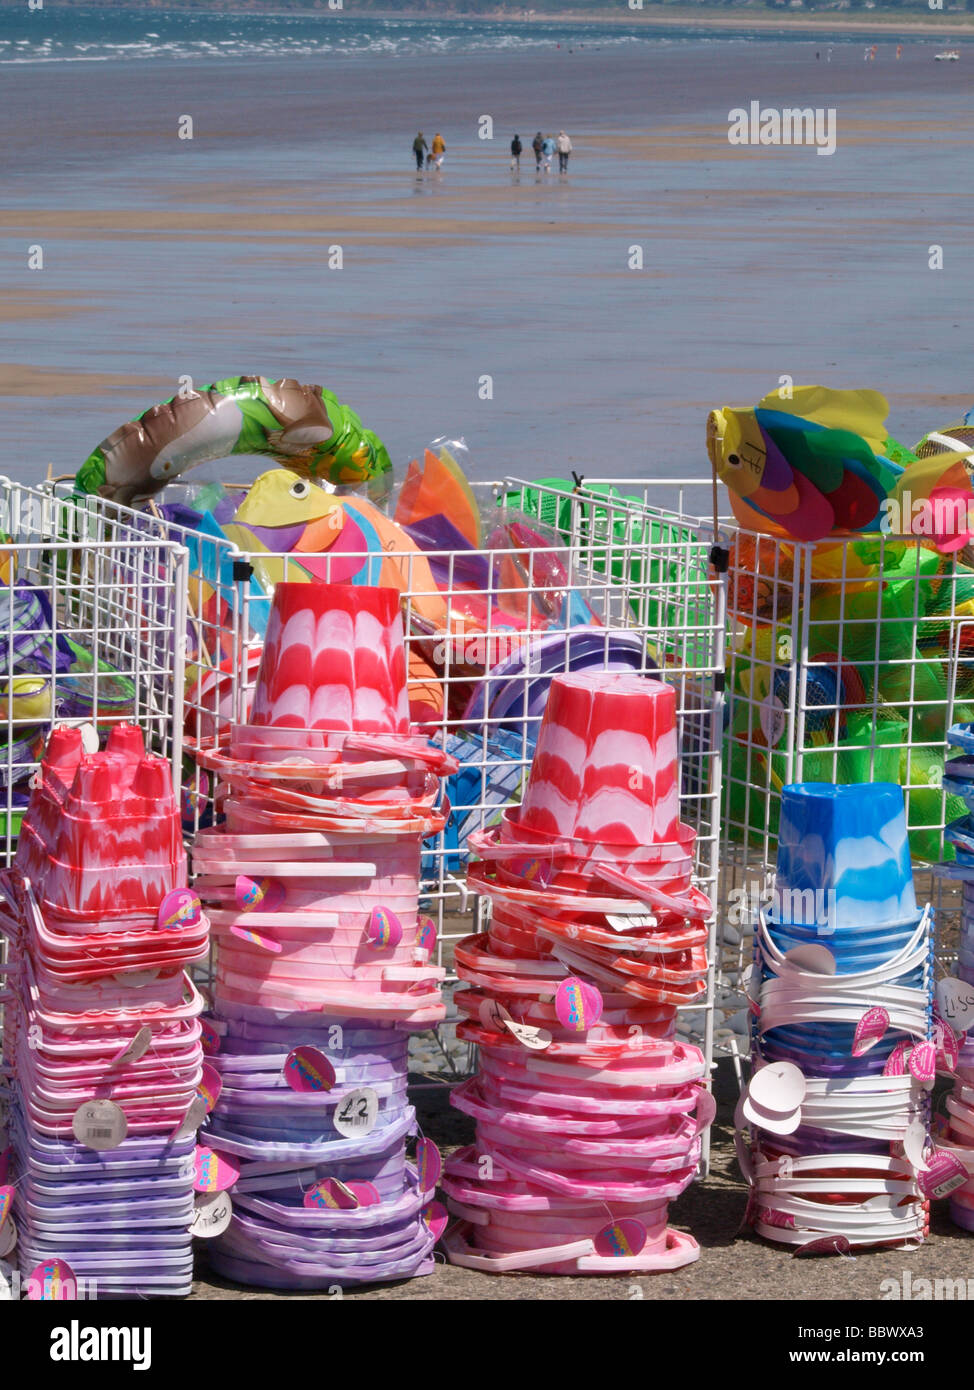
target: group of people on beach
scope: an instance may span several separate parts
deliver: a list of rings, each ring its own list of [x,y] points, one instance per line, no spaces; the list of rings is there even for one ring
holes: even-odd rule
[[[559,131],[557,138],[550,133],[546,136],[539,130],[530,144],[535,156],[537,175],[550,173],[554,154],[558,154],[560,175],[567,173],[569,157],[573,149],[571,140],[564,130]],[[434,135],[432,145],[428,144],[422,131],[418,131],[412,146],[418,176],[425,169],[442,170],[446,146],[442,135],[438,132]],[[520,158],[524,148],[519,135],[515,133],[510,146],[510,167],[512,172],[520,173]]]
[[[412,146],[416,162],[417,174],[423,171],[425,161],[426,168],[434,168],[438,171],[442,169],[443,162],[446,146],[442,135],[438,132],[434,135],[431,147],[427,144],[423,132],[419,130]]]
[[[571,140],[563,129],[557,137],[537,131],[531,145],[535,157],[537,174],[550,173],[553,155],[557,152],[559,161],[559,174],[567,174],[569,157],[573,148]],[[511,160],[510,167],[512,172],[520,172],[520,159],[523,149],[519,135],[515,133],[510,146]]]

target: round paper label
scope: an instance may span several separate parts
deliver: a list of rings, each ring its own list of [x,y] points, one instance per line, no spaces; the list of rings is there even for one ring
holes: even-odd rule
[[[72,1124],[73,1133],[78,1142],[89,1149],[106,1150],[116,1148],[126,1137],[128,1130],[124,1111],[111,1100],[92,1100],[82,1103],[74,1113]]]
[[[339,1133],[347,1137],[364,1137],[369,1134],[376,1124],[379,1106],[379,1096],[372,1088],[364,1087],[353,1091],[339,1101],[335,1111],[334,1126]]]
[[[195,1199],[193,1216],[190,1227],[190,1234],[194,1237],[208,1239],[216,1237],[223,1233],[229,1225],[232,1217],[232,1203],[229,1194],[225,1191],[198,1193]]]

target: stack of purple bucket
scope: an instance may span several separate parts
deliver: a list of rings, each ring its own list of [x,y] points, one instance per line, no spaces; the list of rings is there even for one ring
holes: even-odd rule
[[[443,756],[409,733],[401,618],[395,590],[311,583],[277,585],[249,724],[234,727],[228,743],[197,748],[198,760],[227,787],[222,825],[198,834],[193,851],[197,890],[209,905],[217,949],[206,1049],[221,1084],[200,1142],[208,1146],[206,1173],[212,1191],[225,1193],[209,1249],[212,1268],[237,1282],[273,1288],[306,1289],[392,1280],[430,1272],[438,1221],[431,1207],[440,1165],[436,1147],[419,1138],[412,1162],[405,1147],[418,1128],[407,1094],[407,1035],[444,1017],[438,984],[444,972],[430,962],[433,940],[418,914],[421,841],[436,825],[437,772],[449,770]]]
[[[191,1292],[194,1154],[203,1069],[199,1017],[204,1003],[183,969],[208,954],[208,925],[185,881],[186,863],[168,763],[146,755],[140,730],[119,724],[102,753],[86,754],[78,729],[55,729],[26,813],[13,869],[3,875],[0,927],[11,941],[10,992],[6,997],[4,1055],[13,1075],[9,1164],[14,1209],[0,1224],[2,1254],[11,1255],[13,1237],[28,1297],[128,1297]]]

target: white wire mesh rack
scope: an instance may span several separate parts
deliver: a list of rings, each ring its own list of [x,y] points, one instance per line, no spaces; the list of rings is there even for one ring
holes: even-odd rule
[[[937,915],[937,970],[943,972],[955,954],[959,912],[957,886],[930,871],[945,855],[943,825],[964,813],[963,804],[942,788],[946,731],[953,722],[974,719],[974,572],[970,555],[942,556],[915,537],[889,534],[802,544],[742,530],[731,517],[718,517],[718,533],[730,556],[728,568],[724,785],[714,1046],[733,1054],[739,1078],[747,1044],[748,1005],[742,979],[752,960],[753,927],[772,887],[782,786],[798,781],[898,782],[904,789],[918,899],[932,902]],[[676,513],[691,525],[711,501],[711,479],[683,483]],[[647,510],[655,485],[640,481],[641,504]]]
[[[11,862],[34,775],[52,724],[88,725],[103,739],[113,724],[127,720],[140,724],[152,750],[172,761],[177,779],[181,768],[185,645],[178,637],[185,627],[189,554],[181,547],[93,511],[81,511],[45,489],[34,488],[0,477],[0,786],[0,852],[6,865]],[[0,1045],[3,1037],[3,1008],[0,1004]],[[4,1098],[0,1088],[0,1132]]]
[[[457,756],[461,771],[446,786],[452,813],[446,830],[425,848],[423,906],[437,920],[439,960],[451,973],[455,941],[484,924],[485,905],[466,891],[467,836],[491,823],[518,791],[531,759],[542,694],[551,675],[586,663],[593,668],[614,660],[637,672],[658,671],[677,691],[680,729],[682,817],[697,830],[696,882],[715,898],[719,866],[724,588],[708,571],[710,529],[649,508],[638,495],[626,498],[591,480],[573,491],[510,479],[474,487],[486,511],[504,499],[505,516],[538,519],[558,531],[558,546],[513,542],[473,557],[469,551],[390,551],[362,557],[364,582],[397,584],[402,594],[412,698],[426,705],[425,730]],[[177,541],[189,554],[186,735],[218,736],[244,717],[257,672],[270,585],[282,579],[303,578],[300,556],[244,552],[218,533],[211,536],[89,497],[76,503],[81,511]],[[451,1040],[450,1027],[439,1030],[429,1052],[419,1052],[419,1068],[438,1078],[462,1075],[472,1067],[472,1054]],[[212,816],[214,787],[184,758],[184,797],[194,829]],[[710,1063],[713,1037],[713,970],[705,1001],[681,1020],[681,1030],[700,1043]],[[320,579],[332,577],[327,551],[315,568]],[[347,573],[348,557],[343,555],[336,580]]]
[[[152,750],[172,760],[178,776],[181,760],[185,646],[177,637],[186,622],[188,555],[180,545],[111,520],[96,510],[82,511],[43,488],[34,488],[0,477],[0,642],[3,650],[0,695],[0,833],[0,848],[9,863],[29,789],[28,784],[52,723],[91,724],[103,738],[112,724],[128,719],[141,724]]]

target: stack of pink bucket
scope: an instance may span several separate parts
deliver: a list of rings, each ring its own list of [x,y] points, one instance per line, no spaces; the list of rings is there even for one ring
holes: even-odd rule
[[[361,586],[283,583],[276,588],[249,724],[234,726],[226,744],[198,748],[199,761],[224,783],[223,824],[198,835],[192,852],[197,889],[208,905],[217,943],[210,1059],[223,1083],[205,1135],[223,1166],[234,1215],[210,1248],[214,1268],[241,1282],[294,1289],[385,1280],[429,1272],[436,1232],[427,1218],[439,1169],[433,1148],[421,1140],[415,1165],[406,1160],[406,1141],[417,1129],[406,1095],[408,1031],[427,1028],[445,1017],[439,986],[445,972],[431,961],[433,941],[418,912],[421,839],[441,824],[434,809],[441,775],[455,766],[409,729],[402,623],[397,590]]]
[[[55,1260],[63,1286],[78,1278],[97,1296],[189,1293],[192,1277],[193,1151],[203,1067],[199,1018],[204,1004],[184,968],[208,955],[208,926],[195,896],[186,887],[186,862],[169,764],[146,754],[140,729],[122,723],[111,732],[104,752],[87,754],[78,729],[54,730],[25,815],[14,865],[3,877],[0,927],[12,942],[4,1047],[14,1081],[12,1173],[18,1254],[23,1276]]]
[[[443,1184],[458,1223],[446,1235],[448,1255],[454,1263],[491,1271],[527,1269],[564,1274],[667,1270],[689,1263],[700,1255],[695,1240],[668,1227],[668,1205],[695,1177],[703,1131],[714,1116],[701,1051],[675,1040],[677,1008],[700,1000],[706,989],[709,900],[692,885],[694,831],[679,821],[676,693],[660,681],[637,677],[566,675],[553,680],[522,806],[505,813],[498,830],[471,839],[484,861],[470,872],[492,904],[489,933],[466,938],[457,948],[457,973],[471,987],[456,996],[466,1020],[459,1031],[480,1046],[480,1072],[454,1092],[453,1103],[476,1120],[476,1143],[450,1158]]]

